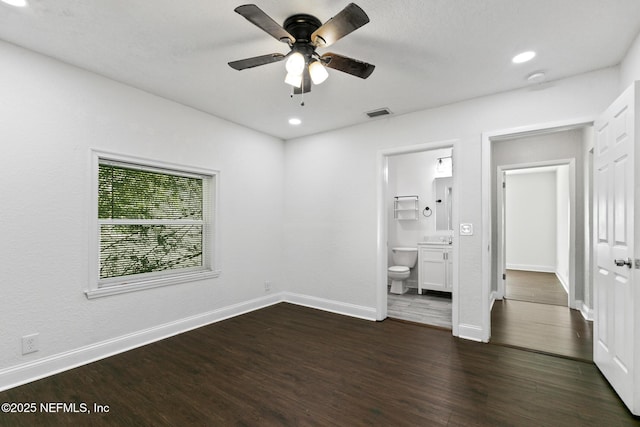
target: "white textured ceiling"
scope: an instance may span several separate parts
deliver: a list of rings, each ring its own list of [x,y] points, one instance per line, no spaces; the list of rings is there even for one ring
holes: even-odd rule
[[[288,53],[288,47],[272,38],[233,11],[243,0],[29,0],[30,7],[19,9],[0,3],[0,38],[116,80],[254,129],[285,139],[321,132],[368,121],[365,112],[387,106],[394,114],[402,114],[527,85],[526,75],[541,69],[553,80],[618,64],[640,30],[640,0],[355,0],[368,15],[371,22],[319,53],[327,50],[375,64],[377,68],[366,81],[331,69],[328,80],[305,95],[305,106],[301,108],[299,97],[290,98],[290,87],[283,83],[285,65],[281,62],[241,71],[232,70],[226,63],[230,61],[275,52]],[[255,3],[279,24],[294,13],[312,14],[324,22],[344,8],[348,2],[328,1],[259,0]],[[527,64],[515,65],[510,62],[512,55],[524,50],[536,50],[539,56]],[[291,126],[286,121],[293,116],[301,117],[303,125]]]

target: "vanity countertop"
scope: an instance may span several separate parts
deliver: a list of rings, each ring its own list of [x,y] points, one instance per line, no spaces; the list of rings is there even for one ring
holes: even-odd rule
[[[434,241],[424,241],[416,243],[419,246],[451,246],[452,243],[448,242]]]

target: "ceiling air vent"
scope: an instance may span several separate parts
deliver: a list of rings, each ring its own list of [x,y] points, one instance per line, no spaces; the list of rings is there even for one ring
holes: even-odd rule
[[[369,118],[373,118],[387,115],[391,115],[391,111],[387,108],[383,108],[375,110],[371,111],[365,113]]]

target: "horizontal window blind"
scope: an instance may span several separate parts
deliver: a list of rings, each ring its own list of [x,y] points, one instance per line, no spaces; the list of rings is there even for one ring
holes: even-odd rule
[[[181,176],[174,171],[168,172],[162,170],[109,162],[99,163],[98,178],[98,211],[100,260],[99,277],[105,279],[164,271],[170,271],[203,266],[204,238],[207,232],[203,212],[203,178],[191,175]]]
[[[202,219],[203,209],[203,184],[201,178],[179,176],[162,173],[127,168],[110,164],[100,164],[99,171],[99,219]]]

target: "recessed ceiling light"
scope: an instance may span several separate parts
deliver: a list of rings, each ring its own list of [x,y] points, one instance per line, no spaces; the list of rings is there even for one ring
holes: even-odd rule
[[[0,0],[1,1],[9,5],[17,7],[26,7],[27,5],[27,1],[25,0]]]
[[[527,51],[519,54],[513,57],[512,62],[515,63],[523,63],[529,61],[535,57],[536,55],[537,54],[533,51]]]
[[[298,118],[290,118],[288,121],[290,125],[299,125],[301,124],[301,120]]]

